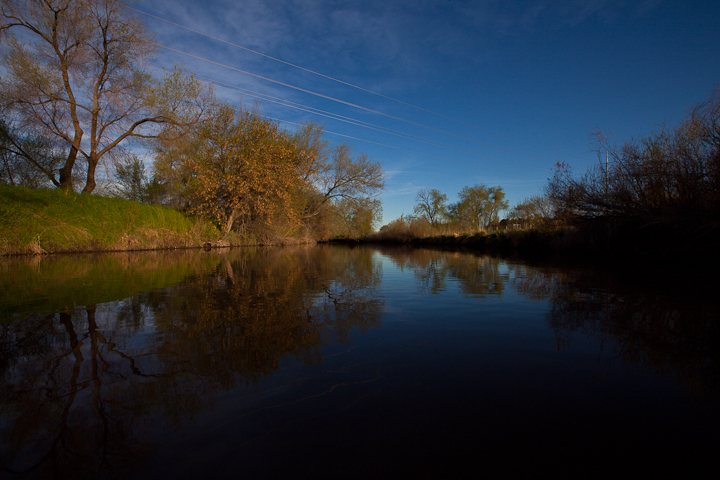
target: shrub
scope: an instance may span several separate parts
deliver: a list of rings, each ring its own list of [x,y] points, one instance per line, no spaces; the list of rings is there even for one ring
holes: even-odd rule
[[[554,202],[559,216],[571,223],[581,224],[600,219],[611,221],[613,225],[639,229],[651,227],[653,229],[670,227],[674,230],[689,229],[687,232],[716,231],[720,220],[720,88],[707,101],[693,108],[688,115],[674,130],[662,129],[643,139],[627,141],[618,147],[611,147],[602,135],[598,135],[601,144],[608,149],[610,159],[609,168],[598,166],[576,178],[565,164],[560,164],[547,187],[547,193]]]

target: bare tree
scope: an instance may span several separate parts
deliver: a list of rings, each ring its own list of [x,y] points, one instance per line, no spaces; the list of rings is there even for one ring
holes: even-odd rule
[[[337,200],[344,199],[358,200],[363,199],[371,199],[377,196],[384,187],[384,171],[379,163],[371,160],[363,153],[354,156],[352,148],[349,144],[344,143],[334,147],[329,153],[323,152],[319,155],[312,171],[306,178],[309,186],[315,192],[310,197],[303,216],[307,218],[317,215],[327,203]]]
[[[207,91],[198,82],[178,69],[171,72],[160,82],[153,79],[143,68],[155,48],[152,38],[139,19],[131,15],[120,0],[3,0],[0,9],[0,32],[4,47],[0,59],[6,73],[0,81],[0,101],[18,127],[39,132],[45,137],[59,140],[68,151],[56,182],[63,189],[71,189],[74,168],[79,154],[87,163],[87,177],[82,193],[90,193],[96,188],[95,172],[101,158],[124,141],[134,138],[151,138],[158,135],[160,126],[168,124],[184,125],[197,121],[202,114]]]
[[[29,131],[20,132],[0,117],[0,182],[32,188],[40,188],[48,185],[49,181],[59,187],[59,182],[55,179],[59,166],[62,162],[61,153],[56,142],[40,135],[35,135]]]
[[[426,218],[434,228],[446,215],[447,213],[447,203],[448,199],[447,195],[442,193],[436,189],[426,190],[428,189],[421,189],[414,200],[417,202],[414,208],[414,214]]]
[[[673,129],[662,128],[641,139],[628,140],[619,145],[611,145],[602,134],[596,134],[600,147],[608,152],[609,164],[596,165],[581,176],[574,176],[566,164],[558,164],[555,174],[546,187],[546,192],[555,203],[561,216],[568,221],[578,223],[612,219],[616,224],[623,223],[636,228],[675,226],[710,231],[720,229],[720,214],[718,208],[720,201],[720,89],[714,92],[708,100],[692,109],[687,117]]]

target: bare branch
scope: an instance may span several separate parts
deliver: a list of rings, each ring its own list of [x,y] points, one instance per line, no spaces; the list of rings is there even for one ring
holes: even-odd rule
[[[21,124],[43,130],[43,135],[60,139],[67,148],[67,157],[60,171],[61,188],[69,188],[77,155],[82,155],[87,163],[88,177],[83,192],[92,192],[95,185],[94,172],[101,158],[130,138],[151,138],[161,133],[157,125],[170,124],[179,127],[190,125],[202,119],[205,111],[203,102],[212,100],[212,94],[193,78],[176,69],[160,81],[152,79],[142,68],[156,47],[141,21],[127,11],[120,0],[4,0],[0,12],[0,20],[7,47],[1,59],[7,73],[0,81],[2,108]],[[22,31],[30,41],[26,46],[11,36],[14,30]]]

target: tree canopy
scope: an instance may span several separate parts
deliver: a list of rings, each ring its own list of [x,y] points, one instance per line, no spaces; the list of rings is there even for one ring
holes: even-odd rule
[[[415,199],[416,203],[414,210],[414,214],[425,218],[433,227],[437,226],[439,222],[443,220],[448,213],[447,206],[448,196],[435,189],[422,189],[417,194]]]
[[[501,186],[489,187],[483,184],[477,184],[471,187],[469,186],[464,187],[459,193],[459,201],[450,207],[450,214],[455,221],[474,230],[478,230],[489,225],[493,221],[497,221],[500,212],[510,206],[505,199],[505,194]]]
[[[71,189],[78,156],[84,160],[87,177],[82,192],[91,193],[96,187],[95,173],[100,160],[127,140],[154,137],[163,124],[190,125],[201,118],[212,93],[177,68],[159,82],[143,69],[155,49],[152,37],[139,20],[128,12],[120,0],[3,0],[0,9],[2,52],[0,59],[5,72],[0,82],[0,103],[7,122],[24,131],[57,144],[64,152],[63,161],[49,170],[46,158],[29,149],[23,155],[24,160],[47,176],[54,184],[64,189]],[[13,143],[22,144],[21,138]]]
[[[247,227],[274,224],[276,231],[291,233],[303,228],[316,238],[327,238],[334,235],[359,236],[372,230],[381,210],[377,195],[383,186],[383,171],[379,163],[371,161],[363,154],[355,156],[347,143],[332,147],[322,137],[322,126],[306,124],[293,134],[281,129],[277,123],[262,116],[257,109],[250,111],[226,105],[217,109],[211,121],[199,123],[180,141],[165,142],[161,136],[156,143],[156,173],[174,195],[171,204],[215,219],[226,235],[238,224],[244,232]]]
[[[278,125],[254,112],[239,110],[227,105],[218,110],[212,120],[198,125],[193,131],[190,141],[160,153],[157,168],[171,179],[176,176],[174,188],[178,190],[191,210],[199,214],[212,218],[221,226],[226,236],[238,219],[245,224],[252,219],[267,219],[277,209],[282,209],[289,221],[297,222],[297,216],[291,204],[292,192],[301,184],[296,169],[298,156],[290,135],[279,129]]]

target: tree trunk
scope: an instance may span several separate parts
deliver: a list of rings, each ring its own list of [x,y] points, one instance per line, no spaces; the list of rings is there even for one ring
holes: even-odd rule
[[[72,172],[77,155],[78,151],[76,147],[71,146],[71,148],[64,166],[59,170],[59,185],[60,189],[67,191],[72,190]]]
[[[88,167],[86,184],[82,192],[88,194],[92,193],[96,186],[95,177],[95,172],[98,161],[95,159],[88,159]]]
[[[223,240],[225,239],[231,230],[237,215],[237,209],[232,209],[231,213],[228,219],[222,236]]]

